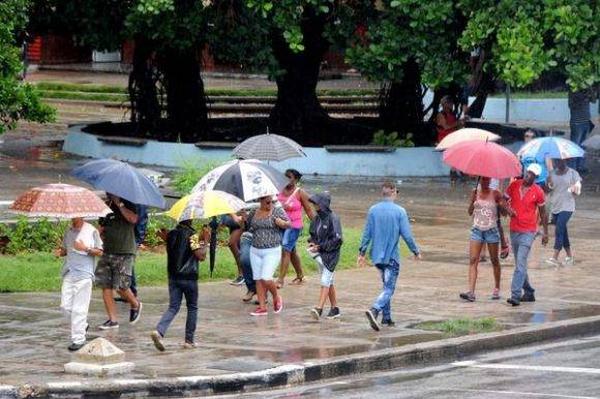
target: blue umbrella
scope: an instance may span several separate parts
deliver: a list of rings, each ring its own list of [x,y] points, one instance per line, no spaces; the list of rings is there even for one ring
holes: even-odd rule
[[[534,158],[544,160],[545,158],[560,159],[576,158],[584,156],[584,151],[581,147],[569,140],[558,137],[544,137],[531,140],[520,149],[517,155],[521,158]]]
[[[165,209],[166,203],[162,195],[155,184],[138,170],[127,163],[111,159],[103,159],[91,161],[73,170],[71,175],[83,181],[88,183],[97,189],[102,190],[120,197],[135,204],[151,206]]]

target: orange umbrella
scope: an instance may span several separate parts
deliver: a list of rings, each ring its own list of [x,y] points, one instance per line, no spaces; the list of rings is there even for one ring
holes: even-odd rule
[[[105,216],[112,212],[96,194],[85,188],[77,186],[65,184],[48,184],[42,186],[33,188],[18,197],[9,208],[12,213],[19,214],[31,217],[46,217],[64,219],[68,219],[80,217],[87,218],[96,218]]]

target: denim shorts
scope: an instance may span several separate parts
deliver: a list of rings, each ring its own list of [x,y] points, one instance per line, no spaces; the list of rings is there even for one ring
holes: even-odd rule
[[[475,227],[471,228],[471,234],[470,238],[472,241],[476,241],[489,244],[498,244],[500,241],[500,236],[499,231],[497,227],[495,227],[485,231],[483,231]]]
[[[282,245],[283,251],[288,252],[293,252],[296,248],[296,244],[299,237],[301,233],[302,229],[294,228],[289,228],[284,231],[282,239]]]

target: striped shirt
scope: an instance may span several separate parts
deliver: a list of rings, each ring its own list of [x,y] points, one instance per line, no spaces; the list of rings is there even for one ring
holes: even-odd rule
[[[570,111],[570,123],[574,123],[576,124],[589,122],[591,118],[590,111],[590,98],[586,90],[581,90],[576,92],[569,92],[568,99],[568,104]]]

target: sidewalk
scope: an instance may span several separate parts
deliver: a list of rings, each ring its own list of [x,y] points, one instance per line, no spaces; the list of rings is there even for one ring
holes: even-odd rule
[[[284,365],[300,365],[313,361],[333,361],[336,357],[395,348],[410,344],[441,339],[441,334],[418,330],[412,327],[421,321],[460,318],[494,317],[507,329],[528,326],[542,326],[550,322],[600,314],[600,302],[597,298],[597,262],[600,252],[597,242],[600,231],[598,196],[584,196],[570,227],[577,260],[575,267],[556,269],[541,263],[552,251],[536,243],[530,263],[530,278],[536,290],[537,302],[512,308],[505,303],[512,271],[512,256],[503,264],[502,301],[493,301],[486,298],[493,288],[490,263],[481,264],[476,303],[460,302],[457,294],[466,287],[468,222],[464,203],[468,186],[450,192],[442,183],[432,186],[406,183],[400,186],[403,203],[415,220],[414,233],[425,255],[422,263],[404,259],[392,310],[397,326],[375,333],[368,325],[364,313],[379,292],[380,285],[377,271],[371,268],[339,272],[336,277],[342,315],[341,320],[314,322],[308,313],[317,298],[318,279],[313,275],[303,287],[286,286],[282,291],[286,307],[281,314],[256,319],[247,314],[254,308],[239,301],[244,289],[229,286],[226,282],[201,284],[197,342],[200,348],[189,351],[181,350],[185,312],[184,306],[166,338],[167,353],[159,353],[153,347],[149,335],[167,304],[167,287],[141,288],[144,309],[141,320],[135,327],[126,323],[127,307],[120,305],[121,329],[102,333],[95,328],[106,319],[99,291],[94,291],[90,317],[90,337],[103,336],[125,351],[127,360],[136,362],[135,372],[122,378],[144,379],[192,375],[209,376],[262,370]],[[0,365],[0,385],[84,380],[103,381],[63,373],[62,366],[70,360],[67,347],[69,333],[59,311],[59,293],[0,295],[0,344],[3,350]],[[350,185],[333,186],[334,204],[346,226],[363,225],[365,206],[377,198],[377,189],[371,185],[364,185],[362,190]]]

